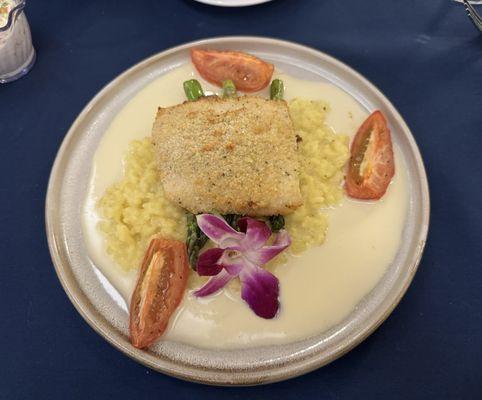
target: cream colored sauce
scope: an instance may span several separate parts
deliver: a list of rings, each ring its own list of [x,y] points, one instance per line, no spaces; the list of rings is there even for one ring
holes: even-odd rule
[[[326,330],[346,317],[366,294],[376,285],[395,256],[399,246],[408,204],[407,179],[401,153],[396,150],[396,174],[386,195],[379,202],[358,202],[346,198],[340,206],[326,211],[331,219],[326,242],[323,246],[311,249],[300,256],[290,257],[288,263],[277,268],[275,272],[280,281],[280,311],[276,319],[266,320],[256,317],[234,289],[227,288],[208,298],[198,299],[188,293],[172,319],[164,338],[207,348],[240,348],[268,344],[281,344],[306,338]],[[136,272],[126,273],[106,254],[102,236],[96,227],[99,217],[94,206],[108,186],[121,178],[123,158],[129,142],[149,135],[157,107],[173,105],[185,101],[181,82],[194,76],[199,79],[189,64],[167,74],[150,84],[138,93],[115,118],[101,142],[95,156],[90,188],[84,207],[83,226],[88,251],[94,262],[125,300],[129,300],[136,278]],[[327,122],[335,132],[353,135],[367,114],[352,97],[329,83],[301,81],[280,73],[286,87],[285,96],[287,100],[298,97],[328,101],[331,107]],[[203,81],[203,88],[213,91],[217,90]],[[267,97],[267,89],[259,95]]]

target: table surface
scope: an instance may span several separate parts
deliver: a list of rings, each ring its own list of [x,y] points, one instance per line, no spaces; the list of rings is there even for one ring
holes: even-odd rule
[[[3,343],[0,359],[0,399],[43,398],[47,399],[134,398],[223,399],[289,399],[312,398],[335,399],[480,399],[482,395],[482,156],[482,38],[468,20],[461,5],[448,0],[365,0],[278,0],[255,7],[226,9],[202,5],[189,0],[99,1],[30,1],[26,7],[39,59],[30,74],[17,82],[0,86],[0,133],[4,141],[0,151],[1,182],[0,251],[2,272],[0,279],[0,333]],[[281,383],[251,388],[216,388],[189,383],[159,374],[131,361],[96,334],[78,314],[63,291],[52,266],[44,230],[44,201],[49,173],[59,145],[74,118],[98,90],[124,70],[148,56],[172,46],[200,38],[240,34],[277,37],[306,44],[339,58],[363,74],[384,92],[403,115],[418,142],[428,172],[432,205],[431,224],[427,247],[417,275],[403,300],[386,322],[361,345],[334,363],[304,376]]]

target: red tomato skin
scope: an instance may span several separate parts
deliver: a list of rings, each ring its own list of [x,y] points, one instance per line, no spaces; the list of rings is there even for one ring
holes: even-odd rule
[[[191,58],[193,63],[197,70],[204,79],[211,83],[221,87],[224,80],[231,79],[234,83],[237,89],[244,92],[256,92],[266,87],[270,82],[274,69],[273,65],[249,54],[241,52],[194,49],[191,52]]]
[[[132,346],[142,349],[148,347],[160,337],[167,327],[170,318],[182,300],[186,288],[189,272],[189,267],[185,242],[153,238],[150,244],[142,262],[139,277],[131,299],[130,308],[130,321],[129,326]],[[147,315],[140,314],[140,308],[143,283],[149,266],[156,252],[162,254],[164,262],[156,274],[151,273],[150,276],[157,276],[159,280],[152,283],[151,287],[161,290],[148,290],[145,296],[145,300],[150,306]]]
[[[395,173],[395,168],[393,150],[390,132],[387,122],[381,111],[376,110],[363,123],[358,130],[351,145],[351,154],[345,184],[346,193],[351,197],[364,200],[378,200],[384,195]],[[357,162],[357,157],[367,137],[372,131],[373,153],[369,161],[372,166],[371,172],[366,176],[359,176],[359,170],[356,166]]]

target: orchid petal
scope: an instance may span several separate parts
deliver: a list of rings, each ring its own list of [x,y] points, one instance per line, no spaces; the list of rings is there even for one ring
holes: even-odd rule
[[[218,262],[222,257],[224,253],[224,250],[219,248],[212,248],[207,250],[200,254],[197,263],[197,269],[198,275],[203,276],[213,276],[218,274],[222,269],[222,265]]]
[[[240,245],[241,241],[245,235],[242,233],[235,230],[222,218],[218,216],[210,214],[202,214],[197,216],[197,222],[200,229],[214,242],[222,248],[225,248],[231,245],[234,246]]]
[[[234,276],[237,276],[243,267],[243,259],[238,251],[226,250],[218,248],[212,248],[201,253],[198,260],[197,269],[198,275],[203,276],[212,276],[216,275],[224,268],[229,273]]]
[[[242,232],[246,233],[246,236],[243,241],[242,244],[244,250],[256,250],[262,247],[268,240],[271,235],[271,230],[265,222],[251,218],[247,217],[243,217],[238,220],[238,226]]]
[[[219,259],[219,264],[230,274],[237,277],[244,266],[244,261],[243,257],[236,252],[236,256],[232,256],[230,250],[225,250],[224,254],[220,260]]]
[[[197,290],[193,294],[197,297],[204,297],[212,294],[223,288],[230,280],[235,277],[231,275],[226,271],[222,270],[218,275],[212,276],[204,286]]]
[[[265,246],[258,250],[245,252],[245,256],[252,262],[258,265],[264,265],[269,261],[287,248],[291,244],[291,240],[286,230],[280,230],[276,235],[274,242],[269,246]]]
[[[257,266],[254,264],[247,262],[247,263],[239,275],[242,287],[241,296],[248,304],[255,314],[262,318],[269,319],[273,318],[277,314],[279,307],[279,302],[278,298],[279,294],[279,281],[275,276],[266,270]]]

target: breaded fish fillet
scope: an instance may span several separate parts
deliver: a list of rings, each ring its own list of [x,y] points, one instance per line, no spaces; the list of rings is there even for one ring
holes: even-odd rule
[[[273,101],[251,96],[221,99],[213,96],[167,108],[159,108],[152,132],[161,177],[166,197],[193,213],[230,213],[254,216],[284,215],[290,213],[302,204],[298,175],[299,167],[296,138],[286,101]]]

